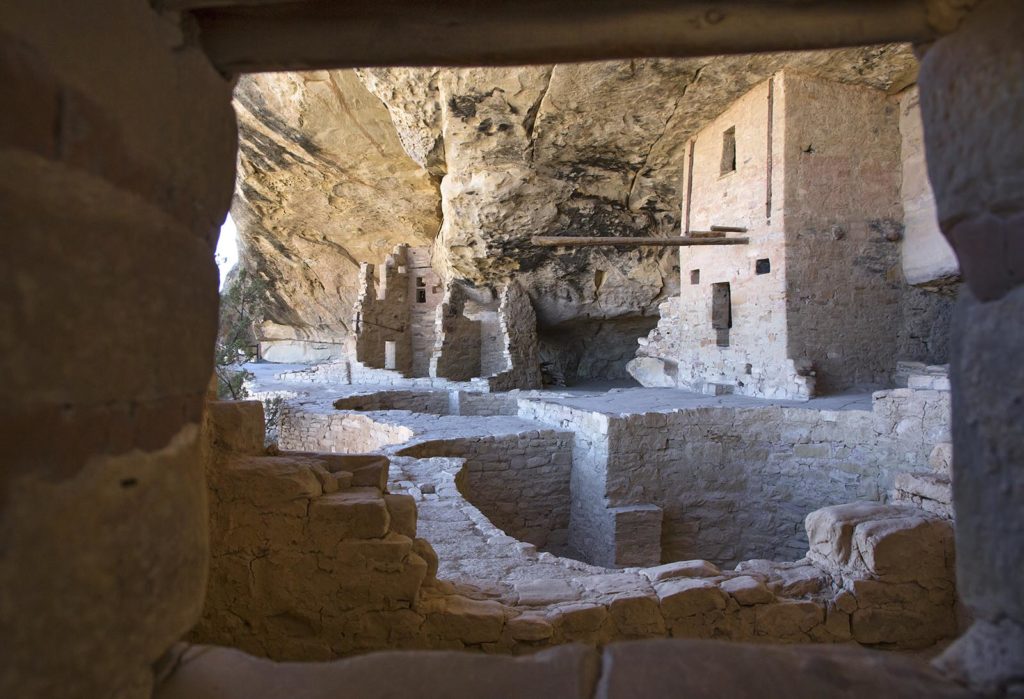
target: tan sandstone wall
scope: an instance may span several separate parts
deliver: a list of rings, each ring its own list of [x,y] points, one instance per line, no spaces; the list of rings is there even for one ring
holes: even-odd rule
[[[935,284],[959,276],[959,268],[954,252],[940,231],[934,193],[928,177],[918,89],[916,85],[901,94],[899,102],[900,110],[899,124],[902,141],[902,203],[904,211],[904,236],[902,244],[902,266],[907,282],[911,284]]]
[[[0,7],[0,75],[4,106],[0,120],[0,289],[4,310],[0,333],[5,453],[0,481],[0,695],[8,697],[150,698],[155,664],[199,617],[206,575],[207,530],[198,435],[217,322],[217,274],[212,251],[231,196],[235,158],[235,120],[230,108],[230,84],[211,65],[173,13],[162,15],[140,0],[101,0],[89,3],[3,3]]]
[[[900,300],[905,288],[900,273],[900,246],[902,215],[900,196],[900,140],[897,104],[882,91],[867,87],[842,84],[787,72],[784,76],[782,96],[786,116],[785,167],[788,353],[791,357],[812,360],[816,374],[816,389],[825,394],[854,385],[888,386],[895,368],[897,339],[900,325]]]

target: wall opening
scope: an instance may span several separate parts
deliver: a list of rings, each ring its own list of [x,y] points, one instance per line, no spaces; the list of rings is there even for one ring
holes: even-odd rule
[[[712,298],[711,315],[712,327],[717,331],[717,346],[722,347],[729,347],[729,332],[732,325],[731,304],[731,289],[729,281],[712,284]]]
[[[756,260],[755,267],[755,274],[758,275],[768,274],[771,270],[769,258],[764,258]]]
[[[698,285],[700,282],[700,272],[699,268],[694,270],[691,270],[690,275],[690,281],[691,285]]]
[[[723,142],[720,174],[724,175],[736,171],[736,150],[735,127],[731,127],[723,133]]]
[[[396,341],[385,341],[384,344],[385,355],[384,360],[384,369],[395,370],[397,366],[397,345]]]

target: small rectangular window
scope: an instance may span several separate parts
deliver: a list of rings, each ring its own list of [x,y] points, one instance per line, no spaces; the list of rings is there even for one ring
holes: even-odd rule
[[[711,318],[712,327],[716,330],[718,347],[729,347],[729,333],[732,326],[731,305],[731,288],[728,282],[712,284],[712,295]]]
[[[426,289],[417,289],[416,295],[416,299],[417,303],[426,303],[427,298],[426,293]]]
[[[758,275],[768,274],[771,270],[770,265],[770,260],[767,258],[756,260],[755,267],[755,274]]]
[[[731,127],[723,133],[723,142],[720,173],[723,175],[736,171],[736,148],[735,127]]]
[[[423,278],[424,277],[416,277],[416,287],[419,288],[425,288],[426,286],[425,282]]]
[[[387,369],[392,370],[396,369],[397,361],[397,343],[394,341],[385,341],[384,345],[385,353],[384,368]]]
[[[694,270],[691,270],[690,275],[690,283],[693,285],[698,285],[700,282],[700,272],[699,268]]]

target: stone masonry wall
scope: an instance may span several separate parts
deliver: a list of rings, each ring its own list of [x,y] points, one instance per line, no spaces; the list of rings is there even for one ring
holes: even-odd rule
[[[279,418],[279,447],[286,450],[319,451],[334,453],[362,453],[378,451],[389,445],[403,443],[412,438],[413,432],[405,427],[379,422],[361,414],[286,403],[282,405]]]
[[[442,415],[450,414],[450,396],[448,391],[376,391],[363,394],[349,395],[334,401],[333,405],[335,409],[345,411],[363,411],[406,410],[414,412]]]
[[[288,450],[355,454],[380,451],[418,457],[460,457],[466,461],[457,482],[467,498],[498,526],[517,538],[539,546],[563,546],[567,540],[570,500],[569,478],[572,465],[571,440],[569,433],[548,429],[530,430],[519,433],[461,437],[457,434],[445,439],[422,441],[398,448],[414,439],[415,432],[406,426],[389,423],[386,413],[363,415],[345,410],[355,404],[365,410],[384,403],[372,396],[359,396],[336,400],[337,409],[326,409],[321,406],[285,404],[281,411],[279,447]],[[409,407],[428,414],[444,414],[443,393],[401,393]],[[395,415],[409,415],[404,409]]]
[[[324,659],[384,648],[454,648],[496,653],[525,653],[553,645],[575,642],[606,644],[616,640],[657,637],[708,638],[770,642],[855,642],[882,647],[921,648],[956,631],[951,523],[916,508],[859,503],[817,510],[806,518],[810,555],[796,562],[744,561],[734,570],[722,570],[707,561],[697,560],[612,572],[550,555],[509,538],[468,502],[459,508],[496,547],[532,566],[537,576],[517,582],[515,604],[461,596],[452,582],[436,579],[439,559],[429,541],[417,537],[418,504],[426,497],[455,499],[459,459],[439,457],[415,460],[435,475],[436,493],[426,496],[412,483],[404,483],[410,494],[387,493],[388,457],[297,453],[264,454],[260,403],[212,403],[206,443],[211,526],[211,570],[202,618],[190,640],[229,645],[276,659]],[[408,469],[412,457],[394,457]]]
[[[788,357],[813,361],[818,393],[831,393],[855,385],[890,386],[895,364],[901,317],[901,296],[908,291],[900,268],[900,245],[903,229],[903,212],[900,197],[900,139],[897,103],[882,91],[784,72],[777,103],[785,114],[785,140],[779,144],[785,158],[786,310],[788,329]]]
[[[465,462],[456,482],[464,497],[489,518],[493,524],[515,538],[543,548],[561,548],[567,543],[570,512],[570,473],[572,466],[571,439],[568,433],[542,429],[515,435],[429,441],[400,449],[397,455],[421,458],[439,456],[464,458]]]
[[[949,441],[949,392],[944,390],[906,388],[875,393],[872,411],[807,409],[795,407],[699,407],[661,413],[606,415],[557,404],[530,400],[520,400],[520,415],[554,426],[572,425],[575,433],[570,544],[595,564],[616,565],[616,539],[630,532],[615,532],[615,508],[651,504],[662,508],[661,561],[702,558],[728,565],[747,558],[798,558],[806,545],[800,522],[806,513],[827,505],[858,500],[884,500],[898,473],[924,467],[936,445]]]
[[[480,376],[481,364],[481,333],[480,322],[466,317],[463,310],[470,300],[467,292],[461,284],[450,284],[446,290],[444,297],[435,314],[435,344],[430,361],[430,376],[460,381],[466,381]]]
[[[812,394],[813,382],[799,373],[787,354],[788,331],[786,311],[787,267],[783,187],[786,162],[782,146],[785,140],[785,113],[776,105],[772,112],[769,134],[769,89],[778,90],[781,80],[759,84],[698,133],[693,142],[692,178],[685,185],[690,191],[690,230],[707,230],[714,225],[747,227],[748,245],[680,249],[679,344],[673,358],[677,363],[678,386],[712,394],[723,391],[764,397],[806,399]],[[729,283],[731,301],[731,327],[720,331],[712,325],[714,284]],[[723,143],[730,128],[735,138],[735,170],[723,172]],[[770,272],[755,275],[756,260],[769,260]],[[770,174],[773,193],[770,210],[766,206]],[[773,168],[768,169],[770,146]]]
[[[529,389],[542,387],[537,331],[537,318],[529,297],[518,282],[512,281],[501,290],[498,314],[501,336],[501,367],[493,376],[489,375],[489,384],[492,391],[506,391],[512,389]]]
[[[380,273],[380,279],[375,282],[374,277],[375,266],[364,262],[360,267],[360,292],[353,311],[354,317],[352,324],[355,330],[353,359],[369,367],[394,370],[408,375],[412,369],[412,337],[410,332],[409,285],[406,263],[407,247],[399,245],[386,259]],[[394,344],[393,357],[388,358],[387,342]]]
[[[615,535],[614,524],[608,514],[607,483],[608,464],[610,460],[608,439],[609,417],[592,411],[579,409],[557,403],[528,400],[519,400],[519,416],[544,424],[571,431],[573,442],[570,481],[571,510],[568,544],[595,565],[614,566]]]
[[[430,358],[435,342],[435,319],[436,309],[442,298],[442,282],[432,268],[429,248],[412,247],[407,250],[406,257],[408,280],[409,325],[411,337],[411,366],[410,377],[425,377],[429,375]]]

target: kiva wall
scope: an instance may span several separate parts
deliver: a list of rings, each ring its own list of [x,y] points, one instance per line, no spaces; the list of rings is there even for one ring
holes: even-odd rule
[[[950,407],[948,390],[903,388],[877,392],[870,409],[830,410],[775,406],[732,407],[723,405],[621,415],[610,415],[551,402],[520,399],[520,415],[559,428],[571,423],[575,432],[571,484],[573,505],[569,541],[590,563],[609,566],[622,565],[616,554],[617,539],[630,533],[616,530],[616,508],[650,504],[662,509],[661,561],[702,558],[727,566],[748,558],[800,559],[807,545],[802,526],[804,516],[821,507],[856,500],[884,500],[898,473],[926,467],[933,448],[949,441]]]

